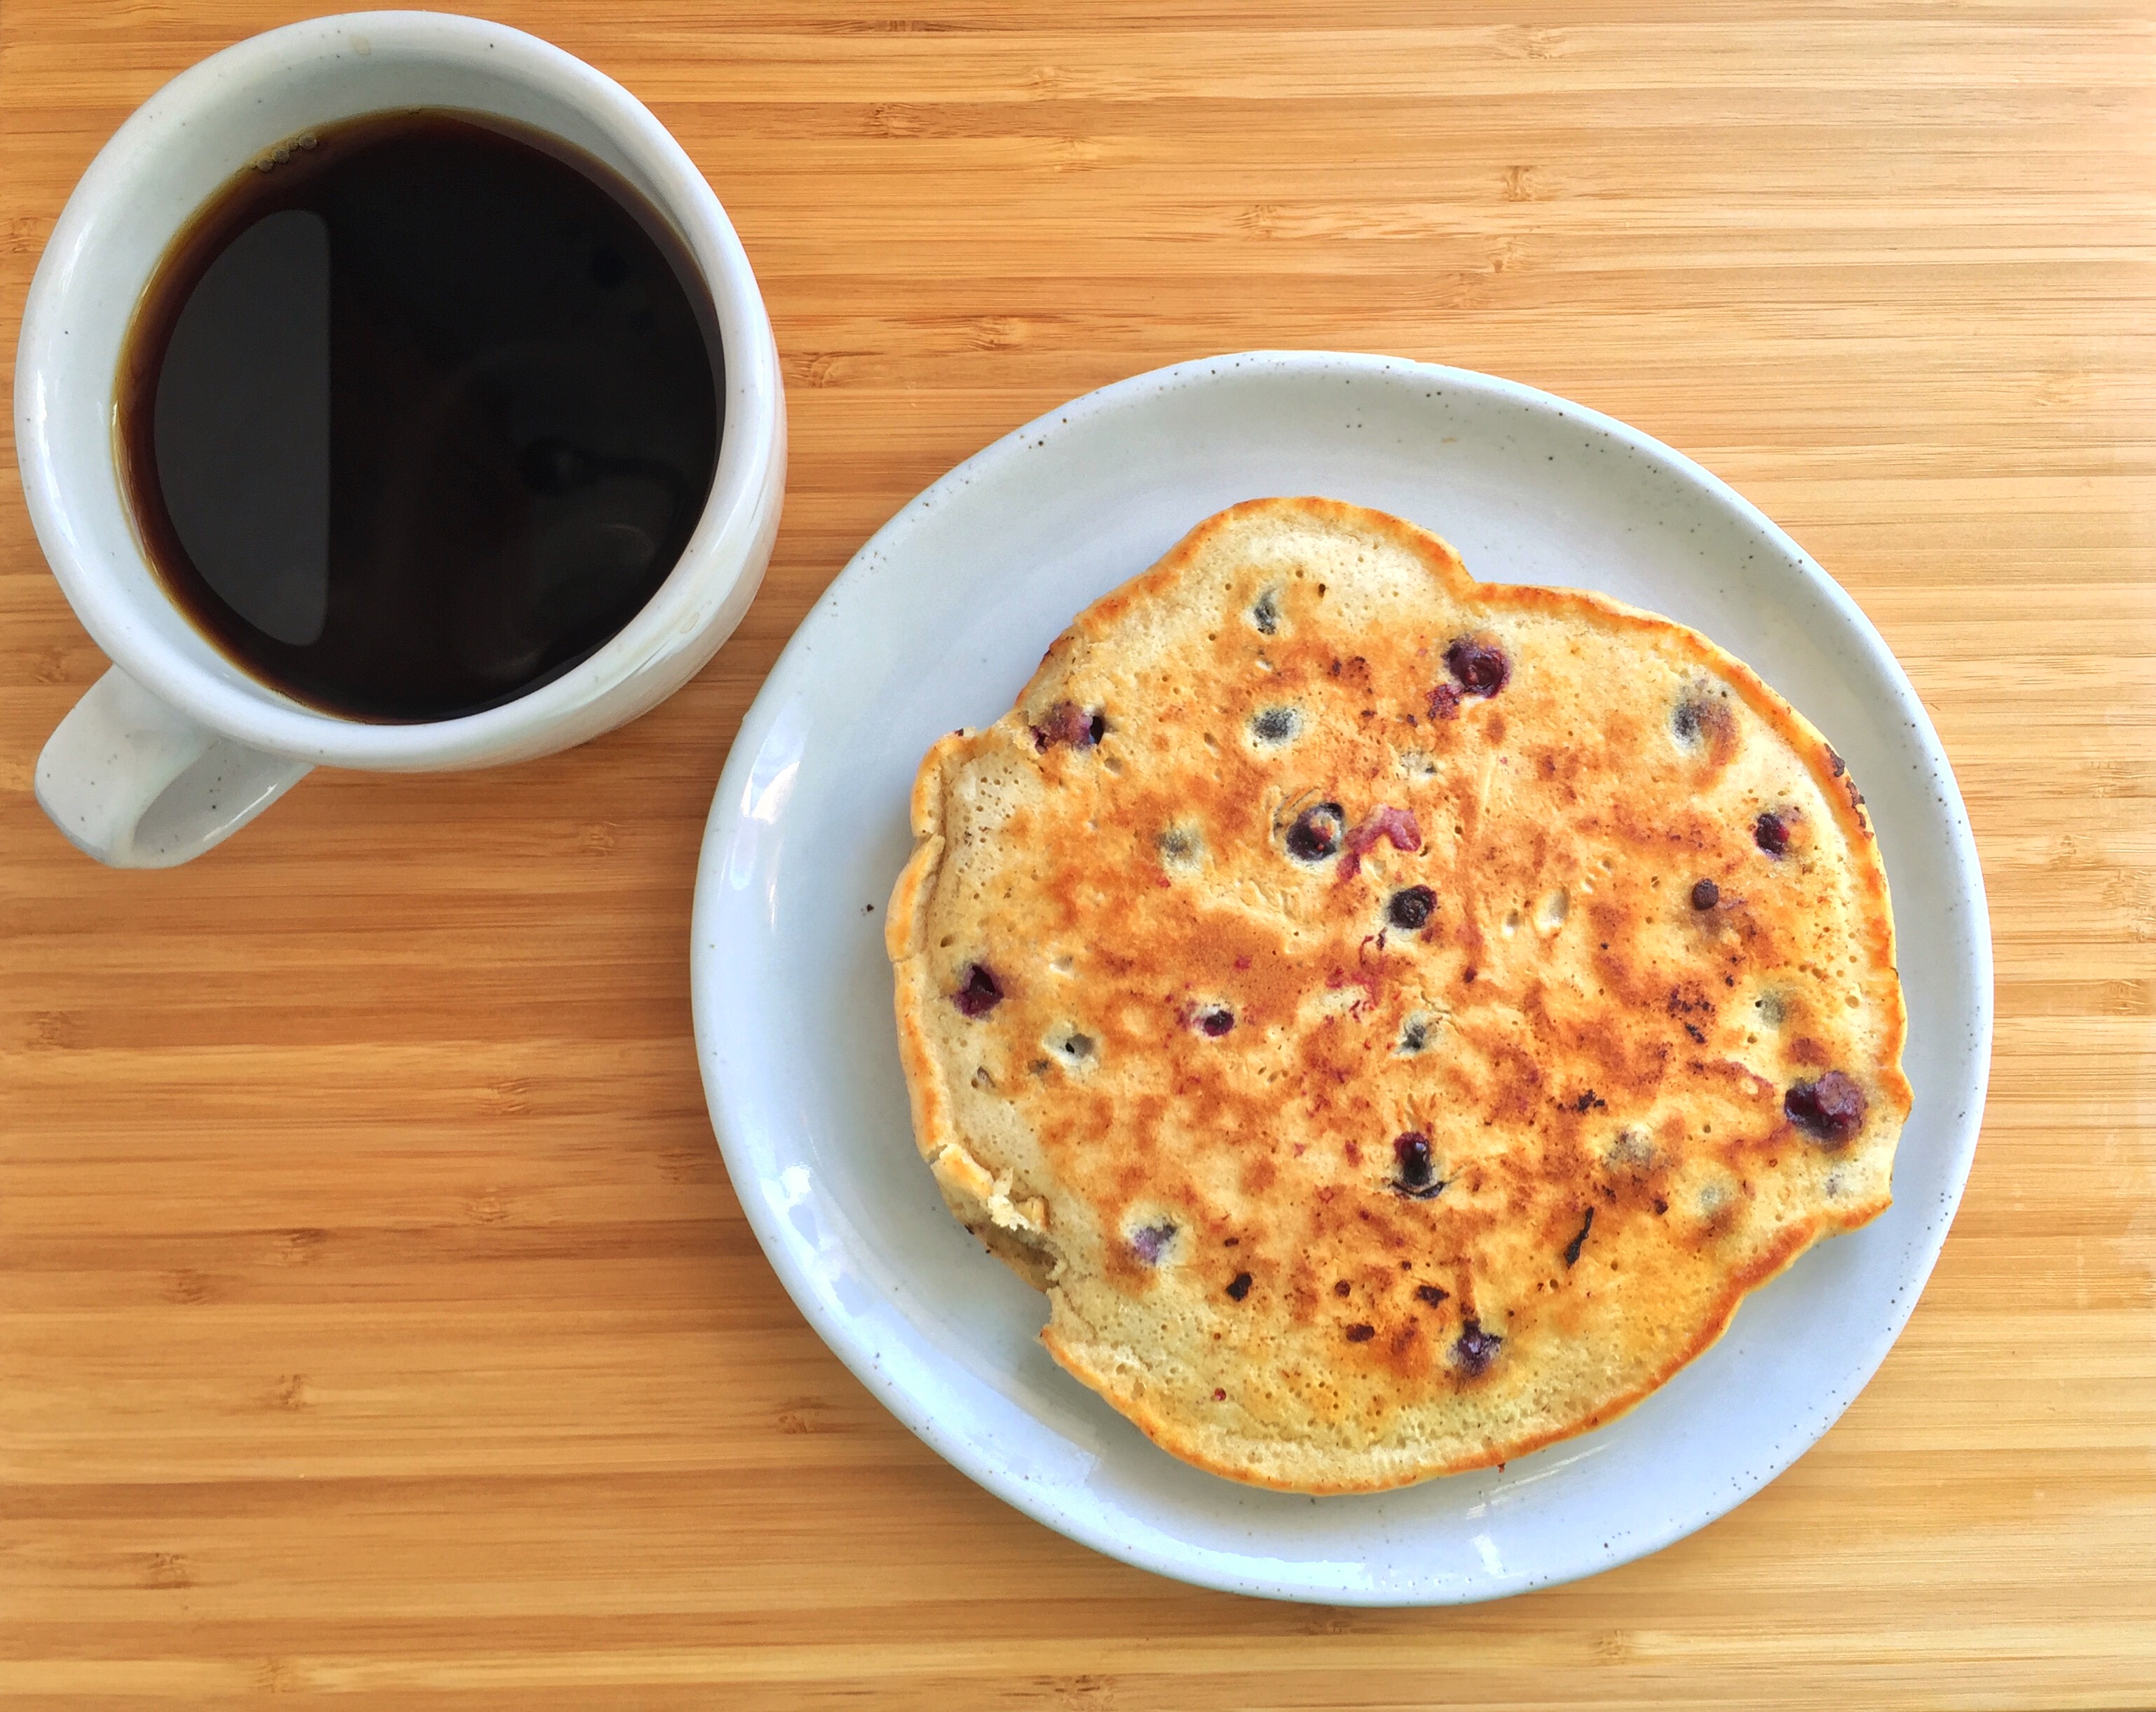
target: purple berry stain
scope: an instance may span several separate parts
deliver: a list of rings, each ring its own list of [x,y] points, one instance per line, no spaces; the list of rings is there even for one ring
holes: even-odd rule
[[[1131,1248],[1148,1265],[1157,1264],[1177,1232],[1177,1226],[1170,1221],[1161,1222],[1141,1227],[1131,1233],[1129,1239]]]
[[[1030,727],[1037,751],[1044,751],[1059,743],[1077,749],[1092,748],[1108,730],[1104,715],[1089,712],[1070,701],[1055,704],[1040,725]]]
[[[993,1009],[1004,995],[999,983],[985,965],[976,962],[968,966],[964,985],[952,995],[952,1002],[963,1014],[970,1018],[978,1018]]]
[[[1347,852],[1337,876],[1342,882],[1352,879],[1358,872],[1363,854],[1373,848],[1381,839],[1389,840],[1396,850],[1409,853],[1422,848],[1422,834],[1412,811],[1381,804],[1344,836]]]
[[[1495,1359],[1504,1340],[1502,1336],[1483,1330],[1476,1319],[1466,1320],[1460,1336],[1453,1346],[1452,1353],[1455,1364],[1467,1377],[1478,1376],[1486,1371]]]
[[[1235,1018],[1231,1010],[1216,1007],[1201,1012],[1197,1018],[1197,1027],[1209,1038],[1218,1038],[1228,1033],[1235,1027]]]
[[[1761,850],[1772,857],[1779,858],[1787,852],[1789,842],[1789,829],[1787,822],[1778,813],[1768,812],[1758,815],[1753,828],[1754,842]]]
[[[1795,1083],[1788,1091],[1784,1100],[1784,1113],[1791,1122],[1830,1146],[1839,1146],[1851,1139],[1862,1125],[1869,1104],[1862,1089],[1851,1077],[1834,1069],[1813,1081]]]

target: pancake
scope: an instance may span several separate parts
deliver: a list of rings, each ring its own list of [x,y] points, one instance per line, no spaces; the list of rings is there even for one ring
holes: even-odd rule
[[[1313,1494],[1376,1490],[1502,1461],[1609,1421],[1715,1342],[1743,1298],[1822,1238],[1862,1225],[1889,1206],[1893,1150],[1910,1104],[1887,885],[1861,795],[1823,737],[1745,666],[1691,630],[1589,592],[1477,584],[1444,541],[1399,519],[1317,498],[1255,500],[1205,520],[1154,567],[1088,608],[1055,643],[1009,715],[933,746],[914,787],[915,853],[896,886],[888,925],[899,1038],[919,1148],[955,1217],[1050,1299],[1045,1347],[1168,1452],[1229,1479]]]

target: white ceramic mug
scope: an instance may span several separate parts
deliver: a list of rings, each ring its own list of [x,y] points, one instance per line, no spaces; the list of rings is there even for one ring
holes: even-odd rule
[[[14,396],[18,456],[30,515],[54,574],[90,634],[115,663],[53,733],[35,770],[37,800],[64,834],[92,857],[115,866],[170,867],[210,848],[265,809],[316,764],[414,771],[470,767],[531,757],[583,742],[646,712],[693,675],[739,623],[761,580],[778,525],[787,449],[783,399],[771,326],[746,255],[716,197],[681,147],[641,103],[600,72],[533,36],[470,18],[419,12],[382,12],[313,19],[245,40],[180,74],[130,117],[96,157],[67,203],[37,268],[24,311]],[[313,126],[406,106],[475,110],[518,120],[570,142],[620,172],[671,223],[701,272],[718,313],[726,380],[720,455],[706,510],[670,575],[630,623],[577,667],[509,703],[466,716],[417,725],[362,723],[312,710],[252,678],[192,625],[150,570],[124,493],[114,433],[116,382],[124,338],[150,275],[177,233],[221,185],[266,149]]]

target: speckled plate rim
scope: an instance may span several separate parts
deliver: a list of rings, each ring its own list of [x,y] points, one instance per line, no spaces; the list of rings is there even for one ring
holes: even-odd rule
[[[1130,377],[1053,409],[967,459],[907,504],[859,551],[790,638],[743,721],[716,789],[701,855],[691,931],[691,992],[699,1058],[715,1133],[747,1220],[789,1296],[841,1361],[916,1435],[969,1478],[1021,1511],[1101,1553],[1168,1577],[1243,1595],[1342,1605],[1391,1607],[1470,1603],[1576,1580],[1656,1552],[1726,1515],[1779,1475],[1827,1432],[1876,1371],[1907,1323],[1948,1234],[1974,1157],[1988,1079],[1993,1023],[1991,941],[1981,873],[1965,807],[1936,733],[1906,675],[1862,611],[1786,533],[1722,481],[1684,455],[1619,421],[1540,390],[1475,372],[1355,352],[1255,351],[1196,360]],[[1905,1244],[1901,1283],[1868,1335],[1851,1345],[1843,1377],[1747,1455],[1744,1474],[1673,1503],[1658,1524],[1597,1542],[1588,1528],[1563,1561],[1509,1566],[1486,1577],[1360,1586],[1264,1553],[1197,1550],[1152,1529],[1135,1538],[1081,1490],[1014,1469],[939,1414],[940,1397],[838,1301],[772,1193],[776,1137],[766,1115],[744,1109],[728,1076],[756,1048],[754,1017],[726,978],[732,935],[775,927],[775,903],[762,927],[735,917],[744,854],[785,815],[785,793],[764,761],[774,731],[839,657],[855,596],[886,578],[909,576],[906,544],[930,516],[992,494],[1024,464],[1023,481],[1038,480],[1040,454],[1101,416],[1144,408],[1168,393],[1252,371],[1416,381],[1439,391],[1507,401],[1626,449],[1774,550],[1867,654],[1923,765],[1917,788],[1933,796],[1953,893],[1943,906],[1965,930],[1951,950],[1965,1042],[1938,1155],[1920,1228]]]

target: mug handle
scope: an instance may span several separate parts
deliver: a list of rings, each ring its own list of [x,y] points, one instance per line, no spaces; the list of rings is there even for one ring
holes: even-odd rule
[[[35,776],[36,800],[59,830],[84,853],[111,867],[151,869],[179,865],[213,848],[264,812],[311,769],[311,764],[253,749],[220,735],[158,700],[119,668],[110,669],[60,722],[40,754]]]

